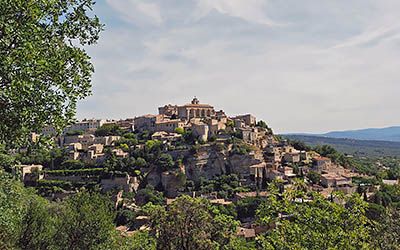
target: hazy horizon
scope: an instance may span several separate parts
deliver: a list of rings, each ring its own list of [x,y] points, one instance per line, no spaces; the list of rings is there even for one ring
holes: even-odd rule
[[[370,0],[323,2],[319,1],[213,0],[99,0],[94,10],[106,26],[98,44],[88,50],[97,69],[93,81],[93,96],[79,103],[77,118],[124,118],[157,112],[157,107],[168,103],[183,104],[189,102],[196,95],[202,102],[211,104],[217,109],[224,109],[228,115],[250,113],[265,121],[278,133],[301,132],[321,133],[331,131],[400,125],[400,119],[394,115],[400,105],[399,93],[400,23],[397,15],[400,9],[400,2],[393,0],[374,1]]]

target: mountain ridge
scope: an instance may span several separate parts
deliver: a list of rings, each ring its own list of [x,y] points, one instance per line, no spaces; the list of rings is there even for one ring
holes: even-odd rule
[[[320,134],[306,133],[290,133],[285,135],[292,135],[315,136],[331,138],[352,139],[358,140],[383,141],[400,142],[400,126],[389,126],[391,127],[377,128],[355,129],[351,130],[333,131],[325,133]]]

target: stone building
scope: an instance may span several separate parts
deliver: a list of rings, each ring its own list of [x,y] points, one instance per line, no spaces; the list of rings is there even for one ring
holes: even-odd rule
[[[137,184],[138,182],[137,177],[132,177],[127,174],[124,174],[120,175],[115,175],[108,177],[110,178],[105,178],[101,179],[101,183],[100,184],[103,192],[107,192],[113,190],[122,190],[125,192],[131,192],[135,190],[136,192],[137,188]]]
[[[108,146],[113,145],[113,143],[121,139],[121,137],[119,136],[102,136],[100,137],[96,137],[95,139],[95,143],[99,144],[103,144],[104,146]]]
[[[208,119],[205,121],[209,128],[209,134],[211,135],[215,135],[221,130],[225,130],[226,128],[226,117],[224,120],[222,117],[222,120],[218,119]]]
[[[107,123],[107,121],[106,120],[98,119],[85,119],[81,121],[73,124],[65,128],[64,133],[68,131],[82,131],[86,132],[90,131],[94,131],[99,128],[103,125]]]
[[[84,120],[75,123],[68,126],[63,130],[63,134],[70,131],[78,131],[89,132],[93,133],[94,132],[103,125],[105,124],[116,123],[114,122],[109,120],[97,119],[82,119]],[[58,133],[54,126],[47,126],[42,129],[41,133],[46,136],[54,136],[58,134]]]
[[[41,165],[19,165],[15,167],[20,173],[21,177],[21,181],[25,183],[25,184],[35,182],[38,180],[39,180],[43,179],[44,175],[40,172],[43,170],[43,166]]]
[[[134,118],[134,126],[135,130],[143,131],[146,130],[154,132],[155,130],[155,125],[156,123],[161,121],[164,119],[164,115],[154,115],[149,114]]]
[[[250,114],[245,114],[247,115],[240,115],[233,118],[231,119],[235,120],[239,120],[243,121],[245,125],[250,126],[255,126],[256,124],[256,117]]]
[[[177,117],[178,115],[178,107],[177,105],[173,105],[169,104],[158,108],[160,116],[161,115],[172,117]]]
[[[324,157],[314,157],[313,160],[313,170],[318,172],[322,172],[327,171],[332,168],[332,162],[330,158]]]
[[[325,174],[321,175],[321,185],[325,187],[339,187],[348,186],[352,184],[352,182],[351,178],[347,178],[333,173],[327,173],[329,174]]]
[[[175,116],[180,119],[188,120],[192,118],[209,118],[215,116],[215,111],[213,106],[206,104],[201,104],[197,98],[195,97],[191,102],[191,103],[180,106],[174,105],[166,105],[162,107],[159,108],[159,113],[160,115],[171,116]]]
[[[207,141],[208,139],[209,131],[209,127],[207,124],[200,122],[198,123],[193,123],[191,127],[194,136],[195,136],[199,139],[203,141]]]
[[[85,135],[81,135],[67,136],[63,137],[61,141],[61,146],[73,144],[78,143],[82,144],[81,145],[81,149],[86,150],[87,150],[89,146],[95,143],[95,136],[91,134],[83,134]]]
[[[168,120],[160,121],[155,123],[155,127],[154,131],[163,131],[171,133],[176,132],[174,131],[178,128],[184,128],[185,124],[185,123],[178,119],[173,119],[175,120]]]
[[[301,159],[300,152],[292,152],[290,153],[285,153],[283,157],[283,158],[285,162],[296,163],[300,162]]]

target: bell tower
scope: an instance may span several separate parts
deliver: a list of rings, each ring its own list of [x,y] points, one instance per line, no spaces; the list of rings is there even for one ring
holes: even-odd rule
[[[191,102],[193,104],[199,104],[199,101],[196,96],[195,96]]]

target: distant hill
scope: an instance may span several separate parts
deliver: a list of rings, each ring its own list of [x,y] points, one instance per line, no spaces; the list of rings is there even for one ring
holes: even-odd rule
[[[389,141],[400,142],[400,126],[393,126],[395,127],[379,128],[373,128],[356,130],[340,131],[335,131],[320,135],[321,136],[329,137],[334,138],[344,138],[362,140],[372,140]]]
[[[348,154],[359,156],[373,157],[390,156],[395,156],[400,157],[400,142],[389,141],[375,140],[358,140],[354,139],[332,138],[322,136],[300,135],[281,135],[285,138],[293,140],[297,140],[302,141],[311,146],[322,145],[330,145],[334,147],[339,151]]]

